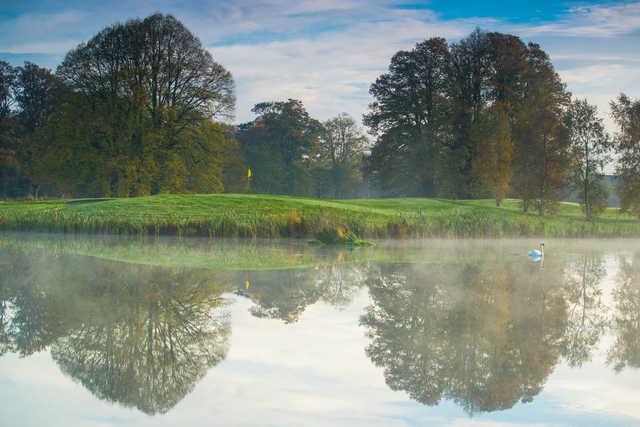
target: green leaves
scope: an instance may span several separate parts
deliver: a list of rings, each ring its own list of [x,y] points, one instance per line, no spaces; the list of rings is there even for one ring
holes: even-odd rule
[[[570,136],[571,163],[573,175],[573,184],[579,191],[579,199],[588,220],[601,213],[606,206],[607,195],[607,188],[604,182],[603,171],[604,165],[609,160],[610,145],[608,136],[605,131],[602,119],[598,117],[596,107],[590,104],[585,100],[574,100],[567,112],[567,126]]]
[[[285,102],[266,102],[258,104],[251,110],[259,116],[254,121],[240,125],[237,136],[249,166],[252,170],[251,191],[268,193],[312,195],[315,191],[311,170],[316,158],[322,126],[318,121],[310,117],[300,100],[289,99]]]
[[[374,184],[386,193],[397,195],[420,195],[459,198],[491,194],[498,202],[512,192],[527,200],[536,200],[542,213],[550,203],[558,200],[566,166],[566,149],[561,138],[562,108],[567,99],[567,94],[546,53],[536,44],[526,45],[516,36],[494,32],[489,34],[476,30],[458,43],[449,44],[442,38],[433,38],[417,44],[411,51],[400,51],[392,57],[388,72],[382,75],[371,85],[370,92],[375,98],[364,118],[364,123],[377,138],[367,163],[367,172]],[[498,109],[506,110],[500,120],[494,118]]]
[[[640,217],[640,99],[633,100],[622,93],[616,101],[611,102],[612,115],[619,127],[619,131],[615,136],[614,142],[616,147],[620,154],[618,164],[618,170],[621,180],[621,188],[620,195],[622,208]]]

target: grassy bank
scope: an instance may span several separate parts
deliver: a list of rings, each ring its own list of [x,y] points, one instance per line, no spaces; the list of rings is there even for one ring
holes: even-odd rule
[[[524,214],[519,210],[517,201],[508,200],[502,208],[496,208],[491,200],[457,201],[438,199],[402,198],[388,199],[322,200],[281,196],[255,195],[226,195],[163,195],[137,198],[57,200],[32,202],[0,202],[0,230],[17,230],[104,233],[136,235],[140,234],[220,237],[292,237],[311,238],[324,229],[344,227],[362,238],[481,237],[551,236],[556,237],[621,237],[640,236],[640,221],[613,209],[608,210],[594,222],[584,221],[578,205],[562,204],[557,214],[541,218],[532,214]]]

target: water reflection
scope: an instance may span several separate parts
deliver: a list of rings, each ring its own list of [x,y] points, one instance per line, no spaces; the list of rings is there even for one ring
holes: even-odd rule
[[[602,280],[606,274],[606,270],[602,254],[590,252],[586,254],[582,254],[576,261],[568,262],[566,267],[564,288],[568,312],[567,327],[564,333],[563,353],[570,366],[578,367],[590,360],[592,351],[596,346],[604,333],[607,322],[606,314],[607,309],[603,301]]]
[[[556,366],[563,361],[577,369],[590,360],[606,334],[614,335],[613,344],[608,351],[608,363],[616,370],[640,367],[640,253],[616,257],[619,266],[610,306],[602,287],[609,270],[604,251],[581,250],[563,257],[549,257],[543,268],[501,246],[485,252],[453,245],[423,255],[421,262],[398,262],[398,253],[357,261],[357,255],[330,254],[330,262],[320,262],[312,267],[264,270],[226,270],[129,264],[45,249],[0,247],[0,355],[11,352],[24,356],[47,350],[62,371],[99,398],[151,414],[165,414],[187,395],[211,368],[227,356],[232,323],[227,306],[235,298],[251,300],[249,311],[255,318],[278,319],[286,324],[301,323],[302,314],[318,301],[340,308],[350,307],[355,296],[366,290],[370,300],[358,322],[367,330],[366,356],[382,370],[389,389],[406,392],[411,399],[431,407],[449,399],[471,414],[512,408],[519,402],[531,402],[541,391]]]
[[[220,362],[226,355],[230,330],[229,321],[223,310],[224,302],[221,295],[227,288],[205,271],[176,269],[123,264],[94,259],[78,261],[77,257],[59,256],[53,264],[50,258],[34,255],[26,257],[12,254],[11,268],[2,271],[3,348],[26,356],[49,347],[53,358],[64,372],[87,388],[98,398],[137,408],[148,414],[165,413],[186,395],[211,367]]]
[[[613,293],[613,297],[615,304],[613,327],[615,335],[615,341],[608,355],[609,362],[613,364],[617,372],[627,367],[640,368],[640,251],[632,257],[621,257],[619,275],[616,288]]]
[[[245,272],[237,275],[236,283],[245,283],[244,287],[239,287],[236,294],[249,298],[255,304],[250,310],[253,315],[260,318],[280,319],[286,323],[296,322],[307,307],[319,301],[323,301],[338,307],[343,307],[349,305],[354,295],[364,284],[367,272],[366,266],[336,264],[315,267],[310,269],[298,269]]]
[[[539,392],[561,353],[562,334],[566,320],[566,310],[558,277],[549,265],[543,270],[531,265],[485,264],[474,262],[464,262],[455,269],[448,265],[403,268],[387,266],[368,282],[373,302],[361,320],[367,326],[371,340],[366,352],[376,365],[383,367],[387,384],[394,390],[405,390],[414,400],[434,406],[444,398],[453,400],[470,413],[510,408],[518,401],[528,402]]]

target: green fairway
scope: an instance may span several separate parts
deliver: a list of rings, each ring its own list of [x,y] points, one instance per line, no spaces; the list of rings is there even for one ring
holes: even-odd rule
[[[364,238],[469,237],[515,237],[520,236],[593,237],[640,236],[640,220],[610,208],[594,222],[584,220],[579,205],[562,203],[557,214],[543,217],[522,213],[517,200],[507,200],[500,209],[490,200],[459,201],[439,199],[407,198],[341,200],[324,200],[283,196],[218,194],[213,195],[162,195],[134,198],[53,200],[47,201],[0,202],[0,228],[6,230],[85,232],[124,234],[155,234],[192,235],[215,237],[312,237],[322,229],[343,227]]]

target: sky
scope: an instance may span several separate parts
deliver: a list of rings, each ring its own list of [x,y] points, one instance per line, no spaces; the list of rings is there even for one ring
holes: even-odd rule
[[[557,70],[574,96],[587,99],[598,107],[608,129],[616,130],[609,115],[609,102],[621,92],[640,98],[640,1],[607,1],[603,2],[549,1],[398,0],[297,0],[176,1],[14,0],[1,0],[0,5],[0,59],[19,65],[25,60],[55,69],[69,49],[84,41],[109,24],[160,12],[176,16],[198,37],[214,58],[234,75],[237,98],[235,122],[244,122],[252,119],[251,107],[258,102],[294,98],[301,99],[313,117],[323,120],[345,111],[359,120],[372,100],[368,92],[369,85],[386,69],[393,54],[429,37],[441,36],[454,43],[476,28],[517,34],[525,41],[536,41],[550,54]]]

